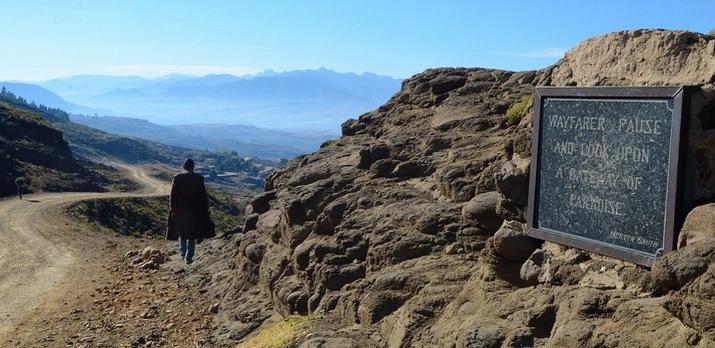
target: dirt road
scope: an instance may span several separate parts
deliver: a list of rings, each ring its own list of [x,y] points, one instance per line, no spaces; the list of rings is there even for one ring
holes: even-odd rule
[[[61,218],[57,208],[73,202],[87,199],[167,195],[169,189],[167,184],[148,175],[142,168],[118,164],[112,164],[122,168],[143,187],[135,192],[123,193],[44,193],[25,196],[23,200],[12,198],[0,200],[0,342],[29,315],[31,311],[41,306],[46,306],[53,301],[61,301],[71,293],[72,275],[84,272],[82,265],[88,261],[83,249],[70,241],[74,238],[70,233],[71,225],[66,218]]]

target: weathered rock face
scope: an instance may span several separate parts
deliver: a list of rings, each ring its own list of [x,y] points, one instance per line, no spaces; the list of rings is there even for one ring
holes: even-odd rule
[[[605,35],[580,44],[555,66],[541,71],[520,73],[481,69],[432,69],[404,81],[401,91],[377,110],[343,124],[343,138],[324,144],[318,152],[294,160],[267,180],[267,192],[254,200],[244,232],[230,241],[231,270],[216,281],[216,295],[223,296],[226,321],[216,334],[239,339],[275,312],[281,315],[319,313],[347,326],[358,324],[376,340],[389,347],[425,346],[466,347],[531,346],[709,346],[715,344],[713,309],[713,242],[699,241],[670,254],[650,271],[621,261],[535,240],[524,235],[525,201],[528,186],[531,122],[530,109],[516,125],[506,121],[505,111],[539,85],[632,85],[697,84],[704,95],[694,130],[699,136],[690,147],[700,169],[697,181],[701,201],[711,201],[711,158],[713,129],[709,93],[715,70],[714,39],[693,33],[661,31],[633,31]]]
[[[646,85],[652,86],[667,85],[702,85],[715,83],[715,39],[706,35],[683,31],[653,30],[633,30],[606,34],[585,40],[565,54],[565,58],[554,67],[550,84],[557,86],[573,85],[584,86],[610,85],[619,86]]]

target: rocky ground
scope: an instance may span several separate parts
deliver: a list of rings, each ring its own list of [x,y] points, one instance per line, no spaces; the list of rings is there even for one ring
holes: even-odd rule
[[[223,345],[249,340],[289,315],[313,315],[333,325],[300,338],[293,344],[302,347],[493,347],[560,346],[577,347],[715,346],[715,226],[712,204],[691,213],[683,247],[656,262],[652,269],[526,237],[524,224],[531,143],[531,97],[536,86],[650,85],[679,84],[698,85],[698,101],[692,111],[689,149],[696,163],[696,175],[692,180],[699,204],[714,202],[715,134],[713,98],[715,75],[715,38],[687,32],[637,30],[610,34],[584,41],[554,66],[539,71],[517,72],[483,69],[430,69],[403,82],[402,90],[383,106],[343,125],[343,138],[325,143],[318,152],[297,158],[268,179],[265,192],[251,202],[242,234],[232,235],[215,247],[218,256],[199,265],[209,297],[220,303],[212,338]]]
[[[169,255],[159,249],[150,246],[140,250],[131,250],[123,256],[107,261],[103,270],[93,270],[102,275],[90,281],[92,286],[64,302],[64,310],[44,318],[32,317],[22,324],[7,343],[25,346],[119,347],[205,347],[211,328],[211,318],[218,307],[207,302],[201,294],[184,283],[188,268],[182,264],[177,255]],[[137,245],[157,244],[143,241]]]

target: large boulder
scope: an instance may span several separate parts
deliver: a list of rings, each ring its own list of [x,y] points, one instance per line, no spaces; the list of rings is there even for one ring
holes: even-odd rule
[[[708,240],[715,240],[715,202],[697,207],[689,213],[681,230],[678,239],[678,248],[681,248],[691,244]]]
[[[483,193],[477,195],[463,206],[462,212],[462,216],[465,222],[472,224],[486,230],[486,234],[490,234],[497,230],[502,223],[502,219],[497,216],[496,211],[499,199],[499,193],[495,191]]]
[[[521,206],[526,206],[528,197],[529,177],[529,170],[530,162],[529,158],[522,158],[515,154],[511,160],[504,163],[501,167],[495,174],[495,182],[498,192],[503,195],[504,199],[508,200],[513,204]]]
[[[516,221],[505,221],[501,227],[494,235],[491,239],[496,253],[507,260],[516,261],[525,261],[538,248],[541,243],[540,241],[526,235],[526,230],[524,224]]]

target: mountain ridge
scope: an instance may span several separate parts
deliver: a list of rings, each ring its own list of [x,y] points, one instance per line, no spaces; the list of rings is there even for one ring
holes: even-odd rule
[[[342,122],[349,117],[370,110],[391,97],[399,88],[401,80],[369,73],[340,73],[327,69],[280,72],[266,72],[250,76],[237,76],[226,74],[215,74],[197,77],[181,77],[167,81],[160,79],[150,80],[138,77],[107,77],[99,76],[81,86],[82,82],[92,77],[84,74],[81,78],[69,78],[70,84],[60,80],[46,81],[40,84],[72,102],[110,111],[103,114],[142,118],[160,124],[183,124],[205,122],[253,125],[265,128],[302,129],[309,131],[328,128],[337,133]]]
[[[90,191],[103,192],[112,187],[128,187],[127,182],[116,175],[111,168],[84,160],[76,158],[63,133],[51,124],[51,122],[67,122],[65,113],[60,110],[28,104],[22,99],[5,90],[0,95],[0,166],[0,197],[18,193],[14,179],[21,177],[29,178],[29,185],[25,188],[25,192],[46,191]]]
[[[18,96],[20,96],[38,105],[44,105],[48,107],[56,108],[73,113],[94,113],[101,112],[101,110],[69,102],[64,99],[52,91],[37,85],[21,82],[16,82],[0,81],[0,87],[5,88],[9,91]]]

